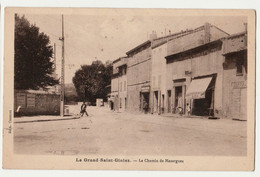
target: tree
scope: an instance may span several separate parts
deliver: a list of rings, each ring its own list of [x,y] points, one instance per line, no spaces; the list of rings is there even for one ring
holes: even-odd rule
[[[97,98],[102,98],[106,101],[107,92],[105,88],[108,85],[110,85],[112,72],[112,64],[108,64],[104,65],[101,61],[97,60],[98,61],[93,61],[91,65],[82,65],[80,69],[76,71],[75,75],[73,78],[73,83],[76,89],[76,91],[78,95],[79,100],[83,101],[87,101],[92,103],[96,103],[95,102]]]
[[[52,45],[51,47],[49,37],[45,34],[39,32],[39,28],[35,25],[31,25],[27,19],[24,16],[20,17],[16,14],[15,17],[15,59],[14,64],[15,68],[14,79],[14,85],[15,89],[34,89],[36,90],[40,88],[46,88],[47,86],[51,86],[55,85],[59,83],[59,81],[53,78],[51,75],[54,71],[53,66],[54,63],[51,60],[53,53]]]
[[[76,90],[74,86],[74,84],[70,83],[69,84],[65,84],[65,93],[64,97],[65,103],[66,105],[76,103],[77,101],[77,94]]]

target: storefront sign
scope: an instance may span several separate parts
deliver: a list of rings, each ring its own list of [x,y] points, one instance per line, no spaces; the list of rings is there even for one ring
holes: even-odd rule
[[[231,86],[233,89],[246,88],[247,88],[247,82],[245,81],[239,81],[235,82],[231,82]]]
[[[27,94],[27,107],[35,107],[35,94]]]

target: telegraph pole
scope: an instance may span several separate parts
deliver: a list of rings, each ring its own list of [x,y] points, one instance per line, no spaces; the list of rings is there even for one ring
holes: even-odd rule
[[[54,71],[56,75],[56,43],[54,43]]]
[[[65,59],[64,55],[65,57],[64,52],[64,23],[63,14],[62,17],[62,37],[58,39],[62,41],[62,56],[61,71],[61,88],[60,103],[60,116],[62,116],[63,118],[64,114],[64,96],[65,88],[64,84],[65,74],[64,69],[65,71]]]

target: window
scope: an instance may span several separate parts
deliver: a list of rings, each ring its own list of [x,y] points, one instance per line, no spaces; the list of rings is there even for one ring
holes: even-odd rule
[[[124,81],[124,91],[126,91],[126,81]]]
[[[122,82],[120,82],[120,91],[122,91]]]
[[[242,76],[243,74],[243,61],[242,57],[238,57],[236,60],[236,68],[237,66],[236,71],[236,75],[238,76]]]

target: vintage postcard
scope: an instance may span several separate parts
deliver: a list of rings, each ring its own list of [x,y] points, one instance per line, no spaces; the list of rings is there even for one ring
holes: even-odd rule
[[[10,8],[5,8],[4,47],[3,158],[3,169],[70,169],[157,170],[250,171],[254,170],[255,146],[255,10],[206,10],[144,9],[70,8]]]

